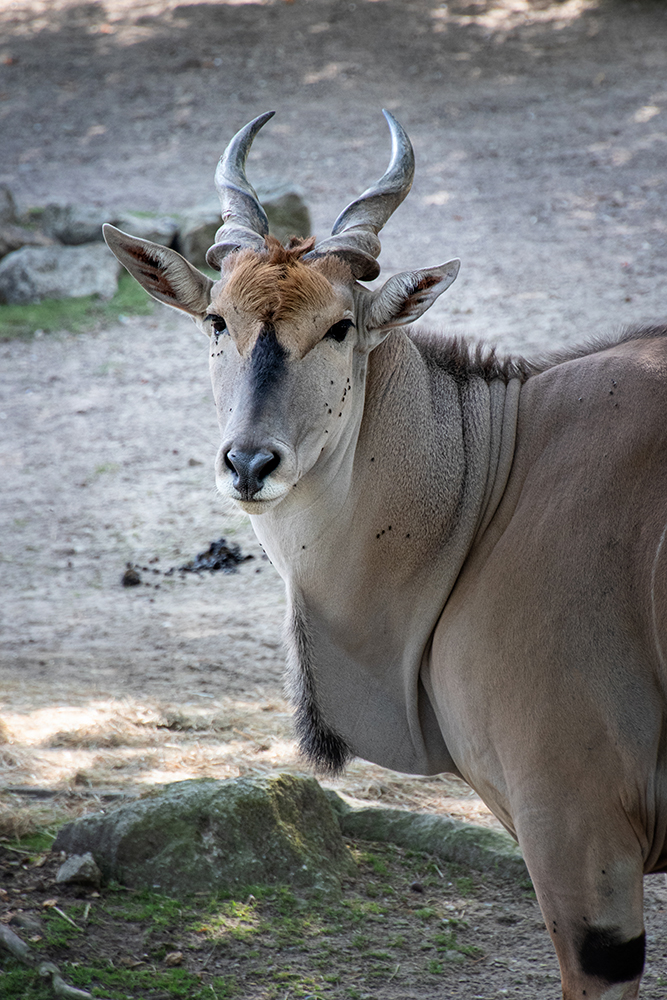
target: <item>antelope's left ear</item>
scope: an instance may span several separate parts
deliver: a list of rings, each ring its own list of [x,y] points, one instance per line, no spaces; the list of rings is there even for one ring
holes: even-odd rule
[[[214,283],[210,278],[202,273],[176,251],[127,234],[106,223],[103,227],[104,240],[120,262],[151,296],[168,305],[181,310],[200,320],[206,315],[210,302],[210,291]]]
[[[385,284],[375,292],[371,301],[367,321],[367,328],[370,334],[387,334],[391,328],[410,323],[419,318],[451,284],[458,274],[460,262],[457,258],[436,267],[401,273],[389,278]]]

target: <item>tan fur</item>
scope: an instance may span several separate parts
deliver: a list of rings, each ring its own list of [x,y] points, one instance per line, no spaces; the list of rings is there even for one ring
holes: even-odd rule
[[[637,996],[643,964],[642,872],[667,871],[667,544],[667,326],[631,332],[617,342],[538,363],[505,362],[454,343],[389,329],[421,315],[456,276],[457,262],[394,276],[380,289],[364,289],[336,256],[308,258],[313,241],[229,253],[215,287],[174,252],[111,230],[108,243],[152,295],[192,314],[205,330],[207,311],[225,317],[229,336],[211,336],[210,368],[222,439],[215,466],[218,489],[250,514],[258,539],[287,585],[296,725],[303,752],[318,765],[337,770],[353,754],[398,771],[426,774],[449,771],[466,779],[518,839],[559,959],[565,1000],[629,1000]],[[284,351],[275,350],[252,354],[261,332],[274,334]],[[346,338],[325,334],[344,317],[352,323]]]
[[[300,258],[314,246],[314,239],[303,241],[291,247],[285,248],[275,238],[268,236],[266,240],[267,250],[261,253],[251,250],[245,250],[226,258],[232,272],[224,288],[223,299],[232,302],[238,311],[264,322],[273,322],[292,319],[301,314],[322,311],[330,305],[334,292],[331,284],[319,271],[301,262]]]

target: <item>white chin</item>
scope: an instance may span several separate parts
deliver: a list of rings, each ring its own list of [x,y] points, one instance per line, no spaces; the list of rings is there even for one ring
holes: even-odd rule
[[[216,484],[218,491],[222,497],[233,502],[238,508],[249,514],[260,515],[279,504],[290,491],[287,485],[268,484],[251,500],[247,500],[240,497],[229,483],[223,481]]]
[[[258,499],[249,501],[232,498],[235,504],[242,510],[251,515],[260,515],[279,504],[283,498],[285,494],[281,494],[280,496],[265,500]]]

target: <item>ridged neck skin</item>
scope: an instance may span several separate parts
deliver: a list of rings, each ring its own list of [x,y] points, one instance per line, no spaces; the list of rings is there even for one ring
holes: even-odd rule
[[[333,453],[313,468],[278,507],[251,521],[260,541],[286,583],[292,617],[291,632],[308,630],[308,641],[293,641],[292,684],[296,700],[302,699],[305,674],[321,720],[342,739],[353,754],[402,772],[429,773],[455,769],[418,676],[432,633],[476,536],[483,531],[500,499],[511,467],[520,382],[486,381],[476,376],[462,382],[427,362],[407,335],[401,332],[390,337],[359,364],[358,377],[365,380],[365,402],[357,425],[351,425]]]

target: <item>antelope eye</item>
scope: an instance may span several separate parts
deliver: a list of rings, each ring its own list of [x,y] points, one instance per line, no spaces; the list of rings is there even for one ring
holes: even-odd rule
[[[216,314],[207,314],[205,317],[205,321],[211,322],[213,331],[218,335],[228,331],[224,318]]]
[[[324,338],[330,338],[335,340],[338,342],[342,342],[350,329],[354,324],[351,319],[344,319],[330,327]]]

